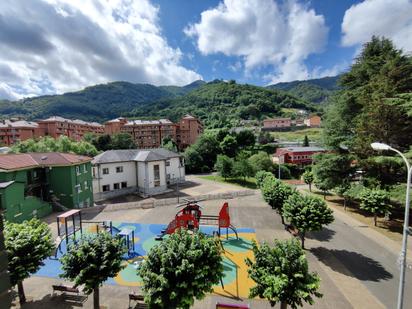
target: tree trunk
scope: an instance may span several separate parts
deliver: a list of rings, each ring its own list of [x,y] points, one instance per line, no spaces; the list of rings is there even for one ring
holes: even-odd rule
[[[281,308],[282,309],[287,309],[287,303],[283,301],[282,301],[280,305],[282,306],[280,306]]]
[[[346,212],[346,198],[344,198],[344,209]]]
[[[23,285],[22,281],[19,281],[17,284],[18,289],[19,301],[22,306],[25,302],[26,304],[26,299]]]
[[[375,212],[374,217],[374,226],[377,226],[377,215]]]
[[[304,245],[305,241],[305,231],[302,231],[300,237],[301,235],[301,239],[302,249],[305,249]]]
[[[307,184],[309,185],[309,190],[311,193],[311,183]]]
[[[93,308],[96,309],[100,309],[99,296],[99,287],[95,287],[93,291],[93,303],[94,301]]]

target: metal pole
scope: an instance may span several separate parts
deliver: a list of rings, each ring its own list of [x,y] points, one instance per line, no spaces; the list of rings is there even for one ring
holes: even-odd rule
[[[409,226],[409,220],[410,198],[411,174],[412,172],[411,167],[406,157],[399,151],[391,147],[389,148],[401,156],[405,163],[407,167],[407,186],[406,191],[405,212],[403,232],[402,247],[401,252],[399,257],[400,265],[400,274],[398,294],[398,300],[397,309],[403,309],[404,290],[405,282],[406,260],[407,250],[407,246]]]
[[[281,179],[281,175],[280,162],[280,155],[278,158],[278,179],[280,180]]]

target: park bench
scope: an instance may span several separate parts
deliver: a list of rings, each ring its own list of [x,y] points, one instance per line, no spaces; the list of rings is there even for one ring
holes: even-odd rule
[[[74,306],[78,307],[83,305],[82,304],[87,300],[87,295],[80,295],[81,290],[75,286],[68,286],[62,284],[58,285],[52,285],[53,292],[52,296],[55,296],[55,292],[62,292],[61,297],[63,297],[66,303],[67,302],[68,302]]]
[[[129,308],[131,308],[131,305],[130,305],[132,301],[136,301],[136,304],[134,308],[147,308],[147,306],[144,301],[144,296],[142,295],[137,294],[134,292],[129,294]]]
[[[72,287],[64,285],[52,285],[53,291],[53,293],[57,291],[64,293],[77,293],[75,294],[79,295],[80,291],[77,287]]]

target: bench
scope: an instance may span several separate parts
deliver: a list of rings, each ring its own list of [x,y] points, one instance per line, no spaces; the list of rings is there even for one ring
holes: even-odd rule
[[[142,295],[137,294],[134,292],[129,294],[129,308],[131,308],[130,303],[131,305],[131,301],[136,301],[136,304],[135,309],[136,307],[141,308],[147,308],[147,306],[144,301],[144,296]]]
[[[52,285],[53,291],[53,295],[55,291],[58,291],[64,293],[77,293],[75,294],[79,295],[80,291],[78,288],[73,286],[73,287],[62,285]]]

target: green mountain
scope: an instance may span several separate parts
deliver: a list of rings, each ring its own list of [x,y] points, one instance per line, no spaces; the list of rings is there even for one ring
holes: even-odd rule
[[[3,117],[18,116],[22,116],[29,119],[39,119],[48,117],[52,115],[58,115],[69,118],[77,118],[87,120],[101,121],[117,117],[141,105],[148,104],[155,101],[166,98],[173,98],[187,93],[193,89],[202,85],[202,82],[198,81],[183,87],[171,86],[162,86],[158,87],[148,84],[135,84],[127,82],[115,82],[88,87],[80,91],[67,93],[60,95],[52,95],[35,97],[13,102],[5,100],[0,101],[0,113]]]
[[[237,84],[233,81],[228,82],[220,81],[214,81],[203,85],[183,96],[174,98],[168,98],[162,99],[149,105],[140,105],[125,116],[139,118],[148,116],[153,117],[166,117],[174,121],[186,113],[190,113],[200,118],[210,128],[216,127],[231,126],[238,125],[241,119],[248,120],[261,120],[268,116],[278,116],[282,115],[282,107],[305,109],[311,111],[316,111],[315,106],[305,101],[283,91],[273,90],[261,87],[244,84]]]
[[[332,77],[327,77],[302,81],[283,82],[268,86],[266,87],[272,89],[282,90],[294,95],[297,97],[315,104],[322,104],[327,103],[329,97],[335,93],[339,89],[338,82],[340,75]]]

